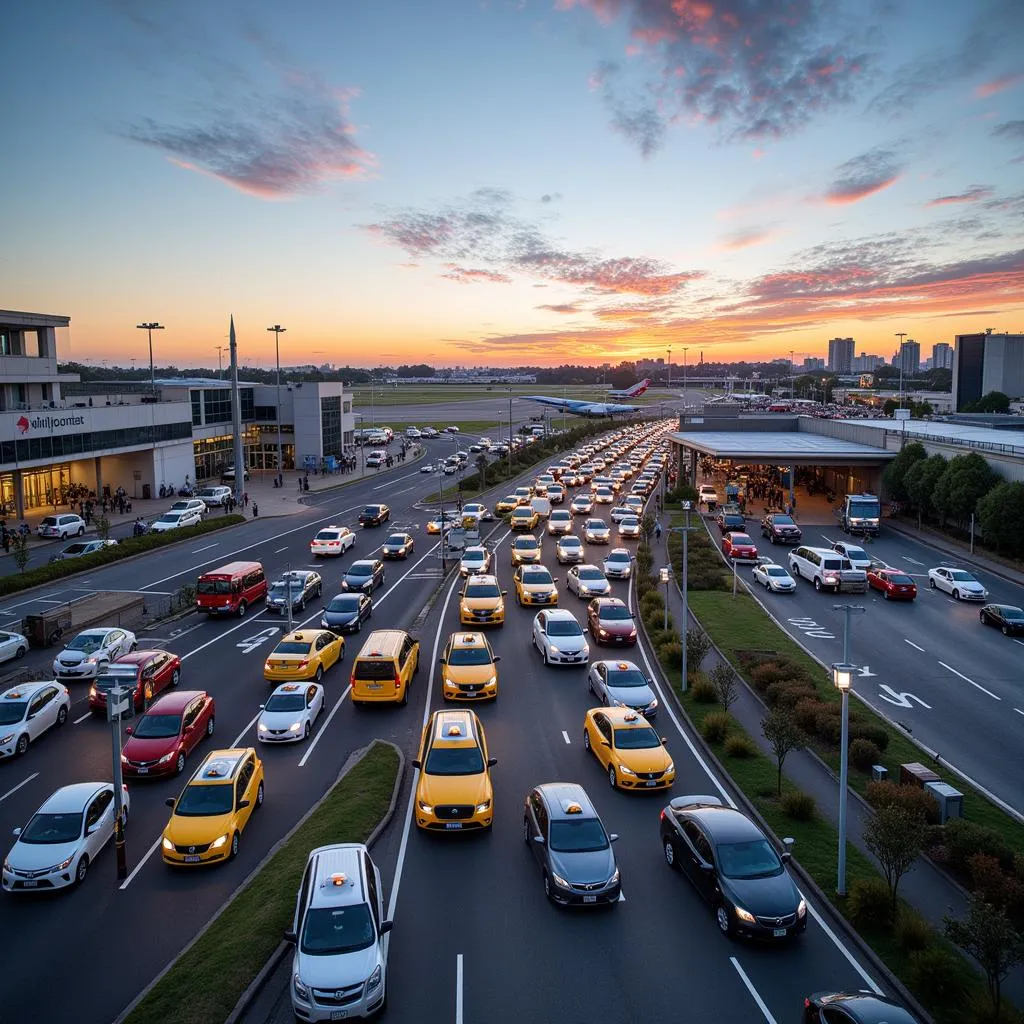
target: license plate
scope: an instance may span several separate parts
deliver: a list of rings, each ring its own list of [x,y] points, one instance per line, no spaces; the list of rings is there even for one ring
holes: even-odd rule
[[[378,683],[372,683],[367,685],[367,690],[382,690],[382,684]]]
[[[648,780],[645,784],[649,787],[653,787],[658,785],[658,780]]]
[[[583,903],[596,903],[597,899],[597,895],[583,895]]]
[[[34,887],[38,887],[38,880],[24,880],[22,884],[27,888]]]
[[[150,768],[146,767],[140,767],[136,769],[139,774],[148,774]]]
[[[777,928],[773,930],[773,936],[777,938],[781,938],[787,936],[787,930],[784,928]]]
[[[445,824],[445,828],[448,829],[457,830],[462,828],[462,822],[450,822]]]
[[[348,1018],[349,1014],[348,1010],[336,1010],[330,1012],[329,1020],[339,1020]]]
[[[183,858],[185,863],[197,863],[201,861],[201,855],[187,855]]]

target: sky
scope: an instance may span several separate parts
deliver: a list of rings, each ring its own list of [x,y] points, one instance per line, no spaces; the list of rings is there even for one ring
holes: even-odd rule
[[[234,315],[241,363],[272,367],[276,324],[280,324],[281,365],[550,365],[643,359],[748,360],[826,355],[828,338],[854,336],[858,352],[892,356],[899,331],[929,348],[966,331],[1024,329],[1024,1],[1012,0],[291,0],[289,4],[211,0],[14,0],[5,7],[0,122],[7,142],[0,170],[5,245],[0,256],[0,308],[71,316],[62,356],[88,362],[147,362],[145,321],[165,325],[153,338],[157,364],[214,366]]]

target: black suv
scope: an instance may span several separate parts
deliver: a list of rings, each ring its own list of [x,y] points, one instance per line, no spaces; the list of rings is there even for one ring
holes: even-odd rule
[[[365,527],[374,526],[380,526],[390,518],[390,510],[388,506],[384,504],[367,505],[360,514],[358,518],[359,524]]]
[[[802,538],[802,532],[790,515],[779,513],[767,513],[761,520],[761,530],[762,536],[767,537],[771,544],[781,543],[786,544],[799,544]]]

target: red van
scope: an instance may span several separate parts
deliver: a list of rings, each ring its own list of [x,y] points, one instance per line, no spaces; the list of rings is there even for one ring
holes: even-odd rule
[[[260,562],[239,561],[230,563],[200,576],[197,581],[196,609],[214,615],[237,615],[242,618],[251,604],[265,599],[268,589],[267,578]]]

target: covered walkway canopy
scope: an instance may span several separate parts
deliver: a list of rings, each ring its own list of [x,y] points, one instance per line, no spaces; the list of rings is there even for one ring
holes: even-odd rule
[[[719,459],[728,459],[740,464],[864,466],[877,466],[894,458],[899,453],[879,447],[851,442],[828,436],[798,431],[728,431],[711,430],[674,432],[668,436],[686,450]]]

